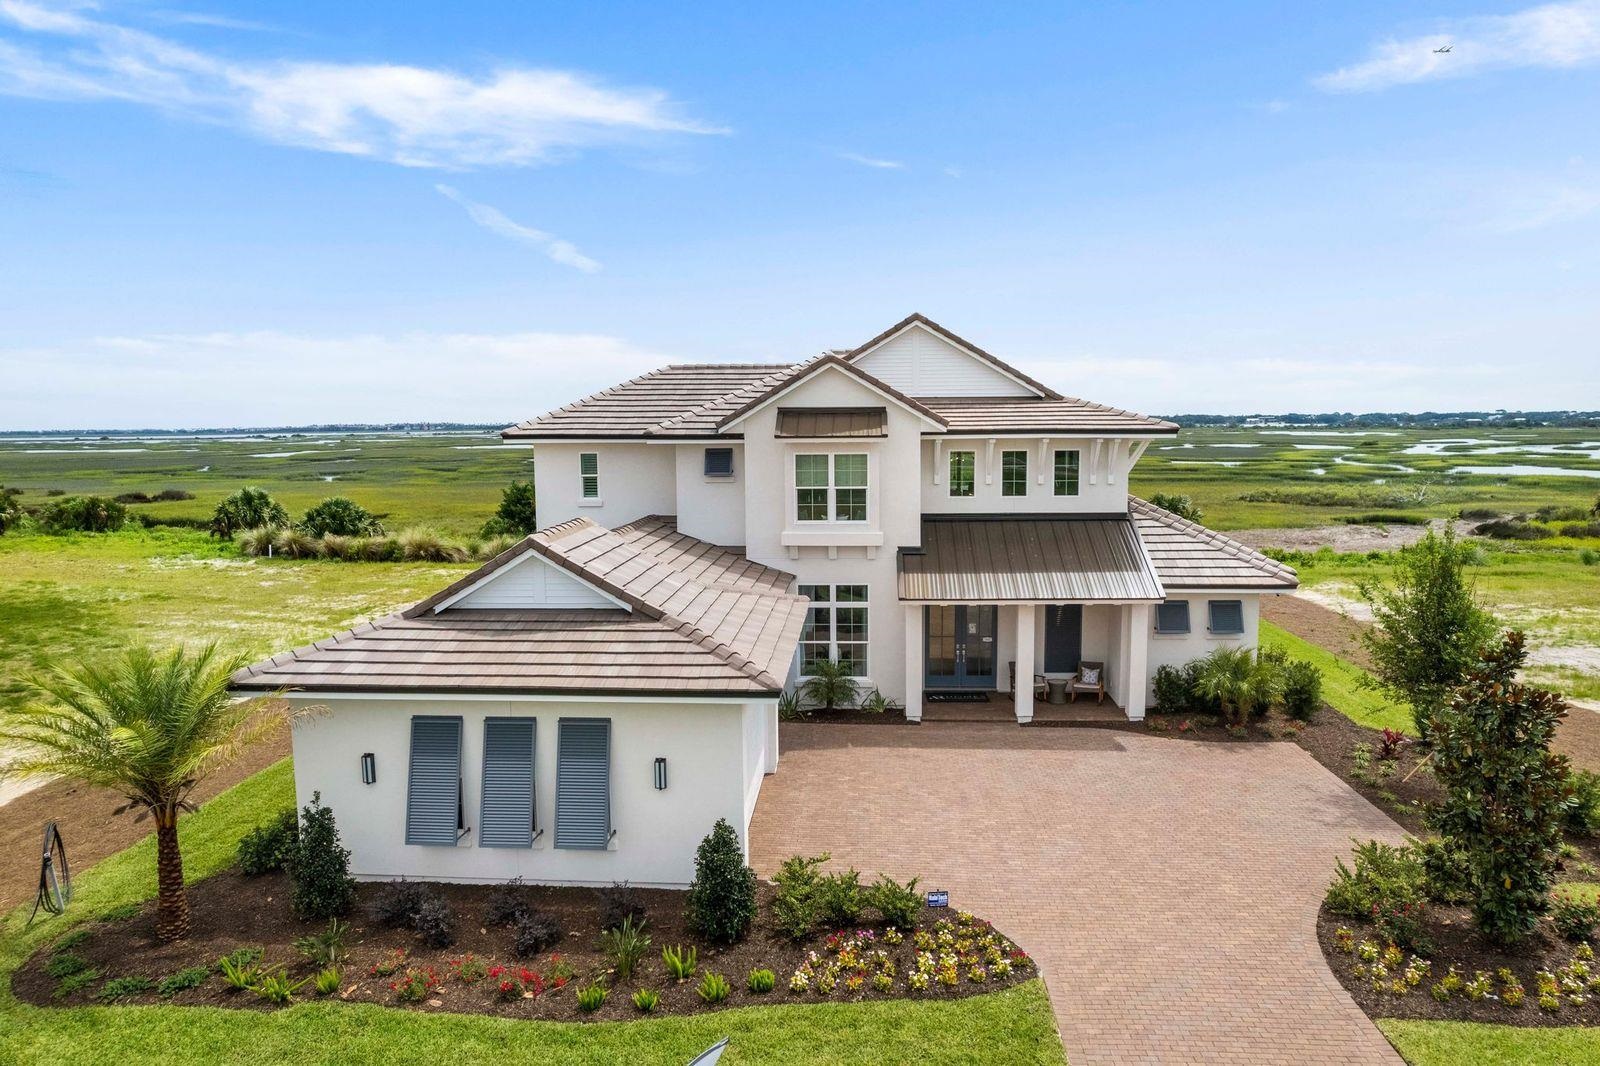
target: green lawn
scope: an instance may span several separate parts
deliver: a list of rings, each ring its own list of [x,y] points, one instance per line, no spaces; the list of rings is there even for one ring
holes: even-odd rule
[[[1380,1029],[1411,1066],[1514,1066],[1593,1066],[1600,1063],[1600,1029],[1581,1027],[1557,1028],[1524,1028],[1489,1024],[1385,1019],[1377,1022]]]
[[[955,1001],[786,1004],[640,1022],[595,1024],[526,1022],[466,1015],[426,1014],[382,1007],[309,1002],[270,1012],[183,1007],[40,1009],[17,1002],[10,994],[10,974],[37,947],[118,904],[154,895],[153,841],[149,838],[80,874],[71,911],[24,928],[25,907],[0,922],[0,1061],[59,1064],[181,1063],[231,1061],[265,1063],[458,1062],[608,1064],[620,1062],[680,1065],[722,1037],[732,1037],[728,1063],[1011,1063],[1061,1066],[1065,1061],[1043,984],[1037,980],[1000,992]],[[189,881],[199,880],[231,864],[237,839],[264,815],[294,802],[291,765],[286,759],[211,800],[180,827]]]
[[[1312,661],[1322,673],[1324,699],[1331,706],[1359,724],[1375,729],[1388,728],[1414,734],[1415,728],[1409,708],[1395,705],[1380,693],[1361,684],[1366,672],[1328,651],[1266,621],[1260,622],[1260,641],[1263,646],[1280,650],[1293,658]]]

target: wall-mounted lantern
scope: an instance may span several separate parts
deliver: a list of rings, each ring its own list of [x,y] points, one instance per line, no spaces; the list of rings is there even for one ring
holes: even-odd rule
[[[360,760],[362,780],[364,784],[371,785],[375,783],[376,777],[375,757],[374,753],[363,753]]]
[[[656,790],[665,790],[668,784],[667,779],[667,761],[665,757],[656,757],[654,761],[654,786]]]

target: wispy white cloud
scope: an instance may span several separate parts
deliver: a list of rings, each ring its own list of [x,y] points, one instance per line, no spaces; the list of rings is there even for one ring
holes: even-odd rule
[[[838,157],[843,160],[867,167],[878,169],[904,169],[905,164],[899,161],[865,155],[852,152],[839,152]]]
[[[573,267],[585,273],[593,273],[602,269],[599,262],[585,255],[573,244],[544,231],[519,224],[494,207],[470,200],[453,187],[445,184],[436,184],[435,189],[442,195],[461,206],[475,223],[489,231],[503,237],[538,249],[553,261]]]
[[[1374,45],[1365,59],[1314,79],[1314,85],[1328,92],[1359,92],[1380,90],[1403,84],[1472,75],[1495,69],[1522,68],[1567,68],[1600,61],[1600,0],[1576,0],[1538,6],[1508,15],[1475,17],[1441,23],[1437,31],[1401,39],[1392,38]]]
[[[321,335],[267,330],[260,331],[111,336],[38,347],[0,347],[0,429],[176,427],[303,424],[315,422],[457,421],[512,422],[535,415],[672,361],[671,357],[604,334],[533,332],[494,334],[426,332],[395,334]]]
[[[1542,229],[1553,225],[1575,223],[1600,214],[1600,179],[1585,184],[1537,183],[1502,194],[1490,211],[1486,228],[1500,233],[1519,233]]]
[[[407,166],[455,168],[543,163],[580,148],[665,134],[712,134],[726,131],[689,118],[658,88],[610,88],[583,74],[559,70],[507,67],[478,76],[408,65],[311,62],[287,59],[268,63],[239,62],[188,47],[155,34],[92,18],[77,9],[48,7],[25,0],[0,0],[0,27],[10,25],[20,36],[0,40],[0,95],[65,100],[114,100],[147,106],[190,119],[232,126],[275,143],[378,159]]]
[[[157,9],[145,13],[150,20],[170,24],[256,32],[284,32],[283,28],[270,23],[201,11],[189,11],[174,9]]]

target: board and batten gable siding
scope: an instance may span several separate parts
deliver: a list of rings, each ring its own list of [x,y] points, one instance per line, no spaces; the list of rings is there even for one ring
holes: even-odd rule
[[[334,812],[354,877],[368,881],[407,879],[491,883],[521,877],[530,883],[602,886],[624,879],[643,887],[684,887],[694,878],[694,850],[720,817],[747,838],[750,800],[768,767],[761,759],[749,765],[749,705],[776,730],[775,701],[653,702],[459,698],[453,697],[328,699],[312,694],[290,698],[290,704],[321,709],[296,721],[292,729],[297,803],[306,804],[315,791]],[[555,847],[558,722],[562,719],[596,718],[610,720],[610,814],[615,836],[603,850]],[[453,847],[406,845],[411,722],[414,715],[461,718],[460,789],[468,830]],[[534,824],[543,830],[527,847],[485,847],[482,822],[486,718],[534,721]],[[654,789],[653,763],[656,757],[668,759],[668,789]],[[361,754],[375,754],[376,782],[362,783]],[[767,741],[776,753],[776,735]]]
[[[532,608],[565,609],[615,609],[618,605],[587,583],[530,552],[488,578],[483,584],[452,604],[449,609],[509,609]]]
[[[965,352],[918,324],[913,325],[853,362],[858,368],[909,396],[1033,396],[1032,391],[978,358]]]

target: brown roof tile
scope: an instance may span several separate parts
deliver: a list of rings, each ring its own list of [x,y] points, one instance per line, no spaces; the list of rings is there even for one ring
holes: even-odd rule
[[[1294,569],[1221,534],[1189,521],[1139,498],[1129,496],[1130,515],[1164,585],[1171,591],[1190,589],[1289,590],[1298,586],[1298,578]]]

